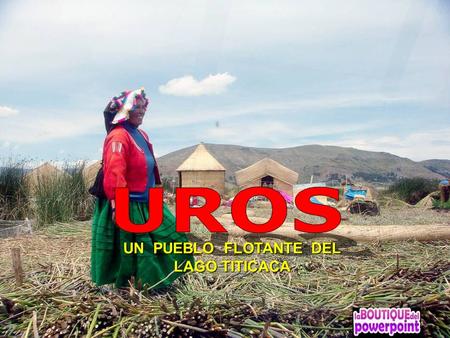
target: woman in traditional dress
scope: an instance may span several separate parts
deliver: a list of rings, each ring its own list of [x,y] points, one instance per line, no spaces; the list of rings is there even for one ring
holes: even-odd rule
[[[149,213],[148,206],[148,189],[161,184],[158,167],[154,155],[152,146],[146,133],[138,127],[142,124],[148,103],[143,87],[137,90],[124,92],[110,101],[104,112],[107,134],[103,148],[103,187],[106,198],[97,198],[92,227],[91,278],[98,285],[114,283],[116,287],[128,287],[133,280],[136,287],[146,286],[150,289],[160,289],[168,286],[182,273],[174,271],[175,260],[178,266],[183,265],[187,261],[193,261],[193,256],[184,254],[153,254],[153,242],[187,242],[187,235],[175,232],[175,218],[166,205],[163,206],[163,222],[159,228],[149,233],[137,234],[127,232],[119,228],[115,223],[115,189],[119,187],[128,187],[130,194],[130,220],[135,224],[143,224],[147,221]],[[127,253],[123,250],[136,242],[144,245],[144,253]]]

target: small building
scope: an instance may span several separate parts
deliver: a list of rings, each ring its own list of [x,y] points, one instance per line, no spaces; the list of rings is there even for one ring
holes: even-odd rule
[[[297,183],[298,177],[298,173],[292,170],[269,158],[265,158],[246,168],[239,170],[235,174],[237,184],[241,190],[251,187],[270,187],[284,192],[292,196],[293,194],[293,185]]]
[[[94,183],[96,178],[99,171],[102,166],[102,162],[103,161],[99,160],[87,166],[83,169],[83,176],[85,180],[86,184],[88,188],[92,186]]]
[[[225,168],[209,153],[204,144],[200,143],[194,151],[177,169],[180,187],[205,187],[214,189],[221,195],[223,195],[225,190]]]

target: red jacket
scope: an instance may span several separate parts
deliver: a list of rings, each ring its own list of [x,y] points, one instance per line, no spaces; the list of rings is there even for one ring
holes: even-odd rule
[[[129,191],[139,192],[143,192],[147,184],[147,165],[144,152],[136,143],[123,126],[117,125],[106,137],[103,148],[103,159],[104,181],[103,179],[104,190],[108,199],[115,200],[115,188],[120,187],[128,187]],[[155,184],[161,184],[158,166],[155,159],[154,175],[155,177]],[[138,129],[144,137],[148,144],[151,152],[154,158],[153,148],[146,133],[140,129]]]

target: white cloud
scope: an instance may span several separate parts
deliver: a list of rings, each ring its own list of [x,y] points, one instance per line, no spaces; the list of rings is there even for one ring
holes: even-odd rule
[[[231,144],[242,144],[247,146],[264,147],[290,147],[297,146],[304,144],[304,140],[310,137],[323,137],[331,135],[338,135],[343,133],[356,132],[360,132],[376,126],[373,123],[370,127],[366,124],[349,123],[342,125],[337,125],[330,123],[324,123],[320,125],[302,124],[300,125],[294,121],[292,123],[263,119],[258,121],[254,121],[251,126],[241,123],[229,123],[223,127],[206,129],[202,136],[206,142]]]
[[[215,75],[210,75],[201,80],[196,80],[193,76],[189,75],[173,79],[169,81],[164,85],[159,86],[159,90],[162,94],[178,96],[193,96],[212,95],[216,95],[224,92],[237,78],[227,73],[219,73]]]
[[[380,135],[379,137],[367,136],[367,137],[359,135],[358,137],[343,139],[331,142],[327,142],[327,144],[339,146],[351,147],[363,150],[383,152],[388,152],[400,156],[409,158],[417,161],[429,159],[450,159],[450,143],[446,137],[450,132],[450,128],[444,128],[435,130],[426,130],[419,132],[414,132],[404,136],[388,135]]]
[[[19,111],[15,109],[5,106],[0,106],[0,117],[7,117],[18,114]]]
[[[296,127],[279,121],[270,121],[265,120],[261,121],[255,121],[250,127],[246,124],[235,124],[225,127],[207,129],[204,134],[209,142],[220,143],[244,144],[248,146],[262,146],[261,141],[265,144],[269,144],[273,147],[278,147],[281,142],[285,142],[286,138],[292,138],[298,135],[299,131]]]
[[[187,111],[175,97],[160,97],[165,111],[156,111],[145,120],[148,127],[161,129],[190,124],[190,129],[196,129],[194,124],[235,119],[238,125],[240,116],[252,115],[277,122],[289,112],[307,120],[307,116],[313,109],[318,116],[328,109],[347,107],[367,107],[367,126],[372,125],[376,115],[370,107],[389,107],[395,116],[406,113],[396,109],[395,103],[415,103],[414,96],[433,96],[423,107],[430,120],[440,121],[440,103],[449,104],[449,51],[448,12],[443,1],[397,0],[349,0],[344,3],[331,0],[311,1],[285,1],[281,7],[277,2],[245,1],[207,1],[203,0],[158,2],[151,0],[133,0],[128,12],[120,0],[38,1],[5,1],[0,7],[0,45],[5,47],[0,54],[0,86],[12,90],[24,86],[23,92],[35,94],[20,96],[20,114],[10,107],[0,107],[0,141],[21,145],[82,135],[102,129],[100,112],[110,94],[132,85],[138,77],[150,91],[157,91],[158,85],[170,95],[200,95],[213,94],[230,87],[232,74],[217,74],[203,79],[207,74],[228,71],[239,78],[239,91],[233,90],[232,99],[223,104],[225,97],[215,97],[215,105]],[[275,144],[294,142],[304,135],[323,135],[318,125],[289,132],[294,126],[293,120],[288,130],[267,126],[249,131],[240,126],[233,130],[227,125],[211,132],[211,137],[226,139],[262,139],[270,131],[284,137]],[[370,94],[328,97],[334,93],[349,93],[356,90]],[[441,144],[431,146],[437,155],[446,151]],[[64,111],[94,112],[90,118]],[[57,110],[58,114],[46,115],[42,106]],[[361,142],[367,147],[377,144],[363,137]],[[379,145],[380,149],[398,141],[392,140]],[[354,121],[343,116],[340,125]],[[11,96],[4,104],[16,106]],[[104,98],[104,103],[92,104],[100,97]],[[394,95],[371,95],[376,91]],[[52,100],[54,94],[66,96]],[[192,108],[199,102],[189,103]],[[110,69],[117,70],[110,76]],[[392,135],[396,126],[392,125]]]
[[[24,144],[37,143],[56,139],[60,139],[69,137],[80,136],[100,129],[102,123],[101,119],[93,119],[90,117],[79,113],[67,112],[59,114],[66,117],[49,117],[29,118],[24,117],[20,118],[13,117],[3,121],[0,128],[0,141]],[[78,117],[76,123],[70,118],[66,116],[76,116]]]
[[[421,91],[436,93],[435,87],[439,85],[445,100],[448,87],[448,73],[442,69],[449,66],[447,18],[438,2],[409,0],[375,0],[369,1],[349,0],[344,3],[329,0],[317,1],[287,1],[280,7],[277,2],[245,1],[232,1],[228,2],[195,0],[189,3],[180,1],[159,2],[144,0],[132,0],[133,15],[125,15],[122,1],[101,0],[57,1],[43,0],[38,2],[30,1],[11,1],[2,6],[0,45],[7,46],[0,55],[0,71],[4,84],[11,80],[31,83],[37,79],[50,79],[56,82],[66,77],[71,80],[97,77],[97,72],[89,73],[93,69],[120,69],[116,74],[141,72],[143,68],[164,71],[182,66],[183,74],[212,69],[233,70],[248,62],[248,70],[255,68],[257,74],[276,74],[277,69],[268,61],[276,54],[279,64],[292,65],[290,74],[280,73],[276,79],[288,84],[291,77],[302,76],[304,71],[310,69],[317,71],[330,69],[330,73],[348,68],[348,75],[356,79],[360,69],[380,69],[382,74],[391,59],[397,60],[395,45],[404,40],[404,34],[423,20],[424,36],[419,37],[410,57],[406,63],[402,57],[398,61],[404,71],[404,86],[415,86]],[[367,45],[370,40],[370,46],[384,46],[375,55]],[[318,75],[312,87],[321,81]],[[116,25],[118,17],[122,24]],[[338,81],[346,82],[341,76]],[[425,67],[415,67],[416,63]],[[101,80],[95,82],[102,86]]]
[[[163,128],[194,124],[210,121],[216,121],[222,119],[228,119],[235,116],[243,116],[252,114],[267,115],[272,115],[285,111],[296,111],[309,113],[308,110],[334,109],[348,107],[366,107],[389,106],[390,104],[411,103],[422,103],[428,101],[427,97],[390,96],[375,94],[345,95],[335,96],[322,96],[318,97],[293,100],[275,101],[269,101],[246,105],[241,105],[225,109],[204,109],[187,114],[184,112],[173,112],[155,115],[152,115],[144,121],[144,126],[147,122],[153,128]]]

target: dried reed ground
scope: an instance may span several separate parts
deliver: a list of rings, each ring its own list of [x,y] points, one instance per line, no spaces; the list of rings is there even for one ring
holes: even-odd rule
[[[262,333],[269,337],[298,337],[351,336],[351,312],[353,306],[412,306],[421,311],[423,332],[428,336],[450,337],[450,241],[429,243],[407,242],[366,244],[345,250],[366,253],[360,256],[343,255],[327,256],[279,256],[275,259],[286,259],[294,269],[291,273],[276,274],[266,273],[194,273],[187,276],[184,283],[175,282],[176,289],[167,294],[148,296],[133,290],[120,293],[93,286],[89,279],[90,222],[53,225],[31,236],[0,240],[0,296],[15,303],[9,314],[0,311],[0,336],[33,336],[34,330],[41,336],[57,329],[66,332],[65,336],[106,336],[125,337],[178,336],[186,332],[193,337],[204,335],[201,330],[216,330],[214,336],[227,335],[231,337],[257,336]],[[25,274],[25,285],[16,289],[12,274],[10,252],[11,247],[21,247]],[[366,218],[369,224],[387,223],[414,224],[414,219],[425,220],[416,210],[406,210],[401,221],[396,215]],[[441,214],[430,211],[429,223],[436,223],[436,218],[445,221]],[[194,233],[205,240],[209,234],[197,225]],[[197,259],[224,259],[216,256],[198,256]],[[266,211],[255,209],[255,214],[263,216]],[[193,310],[197,320],[187,319]],[[17,317],[8,320],[8,315]],[[273,258],[266,255],[265,260]]]

